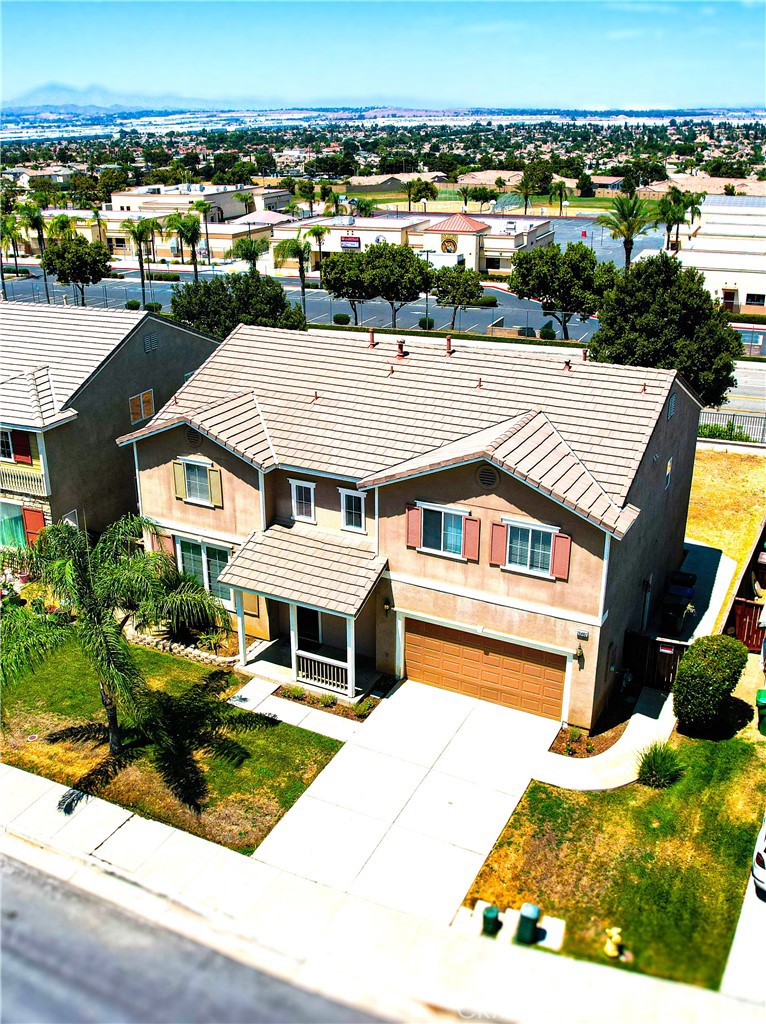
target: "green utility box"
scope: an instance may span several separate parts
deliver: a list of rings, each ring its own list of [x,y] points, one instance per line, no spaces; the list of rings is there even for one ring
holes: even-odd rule
[[[758,716],[758,724],[759,732],[766,737],[766,689],[759,689],[756,694],[756,705]]]
[[[520,944],[531,945],[536,941],[539,920],[541,915],[541,912],[539,907],[530,903],[524,903],[521,908],[515,937],[515,941]]]
[[[482,934],[486,936],[493,937],[497,935],[501,927],[501,923],[499,919],[499,912],[497,906],[488,906],[483,911]]]

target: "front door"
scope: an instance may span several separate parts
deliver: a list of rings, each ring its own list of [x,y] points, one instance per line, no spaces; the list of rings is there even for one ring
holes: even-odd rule
[[[298,648],[302,650],[309,651],[316,650],[321,644],[320,615],[316,610],[298,606],[297,615]]]
[[[735,311],[736,292],[732,290],[723,289],[723,305],[726,310],[731,311]]]

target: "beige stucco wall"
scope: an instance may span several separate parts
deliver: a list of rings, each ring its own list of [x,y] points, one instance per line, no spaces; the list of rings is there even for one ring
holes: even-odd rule
[[[292,515],[292,495],[290,479],[314,486],[315,517],[317,529],[332,532],[339,531],[344,536],[360,542],[368,541],[371,546],[374,542],[374,523],[370,517],[374,515],[374,500],[371,494],[366,496],[366,534],[342,530],[340,488],[355,490],[355,485],[342,479],[318,477],[298,472],[275,470],[265,475],[267,493],[269,500],[267,505],[270,517],[290,522]]]

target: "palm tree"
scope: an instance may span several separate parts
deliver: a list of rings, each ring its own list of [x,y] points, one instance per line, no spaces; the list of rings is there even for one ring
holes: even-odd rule
[[[701,217],[701,210],[700,205],[704,199],[706,194],[705,192],[696,193],[689,191],[683,193],[682,199],[685,209],[689,212],[690,218],[690,225],[693,225],[695,217]]]
[[[164,224],[164,235],[166,239],[171,239],[173,235],[177,235],[179,241],[181,265],[184,265],[183,240],[179,228],[183,221],[183,215],[177,211],[165,217]]]
[[[402,181],[398,189],[406,194],[408,202],[408,211],[411,211],[411,203],[413,192],[415,188],[415,181],[413,180]]]
[[[276,244],[274,248],[274,267],[281,268],[287,260],[296,262],[300,281],[301,293],[301,300],[304,317],[306,312],[305,295],[306,269],[311,259],[311,245],[309,241],[300,242],[300,228],[295,239],[286,239]]]
[[[208,263],[212,262],[209,243],[208,220],[208,215],[212,210],[212,204],[201,199],[195,201],[191,204],[191,208],[202,214],[204,226],[207,256]]]
[[[14,257],[15,273],[18,278],[19,274],[18,259],[18,246],[23,241],[24,237],[19,221],[18,216],[14,213],[2,215],[2,237],[6,245],[10,243]]]
[[[147,220],[139,219],[137,220],[126,220],[121,223],[120,228],[132,242],[138,257],[142,296],[142,306],[146,305],[145,273],[144,266],[144,247],[151,239],[151,226]]]
[[[666,249],[670,251],[671,245],[671,237],[672,229],[685,220],[685,211],[679,204],[673,201],[669,194],[662,196],[657,207],[657,218],[655,223],[661,223],[665,225],[666,240]]]
[[[41,257],[45,248],[45,223],[44,216],[40,208],[31,202],[19,206],[19,216],[20,222],[25,229],[36,234]],[[43,274],[46,299],[50,305],[50,296],[46,268],[40,263]]]
[[[82,218],[61,213],[51,218],[47,228],[47,235],[49,240],[56,241],[72,239],[77,235],[76,225],[82,221]]]
[[[596,218],[595,223],[607,229],[613,239],[622,239],[625,255],[625,269],[629,269],[635,239],[644,234],[656,223],[657,219],[655,215],[649,211],[649,207],[635,195],[620,194],[611,201],[611,211]]]
[[[532,198],[536,190],[536,184],[534,180],[528,176],[525,171],[519,180],[516,185],[512,187],[512,192],[523,197],[524,201],[524,215],[526,216],[530,199]]]
[[[559,205],[559,216],[563,215],[563,203],[569,196],[572,193],[563,180],[554,180],[551,185],[549,200],[553,203],[558,199]]]
[[[321,280],[322,246],[322,241],[324,237],[330,233],[330,229],[324,225],[315,225],[306,230],[306,237],[316,241],[318,247],[320,280]]]
[[[151,262],[156,263],[156,254],[155,235],[163,236],[163,227],[159,219],[154,217],[144,219],[149,231],[151,248]]]
[[[336,217],[346,211],[346,207],[342,205],[340,193],[333,191],[328,198],[327,203],[324,210],[325,214],[333,213]]]
[[[29,605],[8,608],[3,615],[3,643],[0,652],[0,680],[3,686],[11,685],[65,644],[75,642],[96,675],[107,722],[110,755],[119,757],[122,747],[118,708],[139,721],[147,688],[122,632],[132,615],[138,625],[187,622],[192,628],[205,629],[228,623],[228,616],[218,598],[206,591],[196,579],[180,573],[172,557],[162,551],[146,551],[142,537],[160,535],[154,521],[128,514],[109,526],[93,546],[85,532],[63,521],[44,528],[31,548],[4,548],[3,564],[30,571],[59,605],[59,613],[42,614]]]
[[[243,237],[236,240],[231,248],[226,253],[226,257],[246,261],[250,266],[250,273],[254,273],[257,269],[257,262],[261,255],[268,251],[269,247],[269,243],[267,239],[263,238],[247,238]]]
[[[466,185],[461,187],[458,192],[461,197],[466,208],[471,197],[472,189],[471,187]]]
[[[245,214],[249,213],[251,206],[254,206],[254,201],[251,192],[236,192],[234,198],[242,203],[245,209]]]
[[[201,226],[199,218],[193,214],[189,214],[183,217],[177,230],[180,239],[186,243],[190,250],[193,264],[195,281],[199,280],[197,250],[201,237]]]
[[[92,210],[92,218],[88,223],[89,226],[96,226],[98,234],[98,242],[105,241],[106,231],[106,227],[99,208],[95,206]],[[104,238],[102,238],[102,227],[104,231]]]
[[[377,204],[375,200],[368,198],[360,198],[355,201],[355,211],[357,216],[362,217],[368,217],[372,216],[377,208]]]

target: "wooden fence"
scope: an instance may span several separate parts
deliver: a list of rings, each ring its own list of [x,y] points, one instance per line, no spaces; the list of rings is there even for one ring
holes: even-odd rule
[[[652,637],[638,632],[626,631],[622,662],[623,668],[627,669],[640,684],[663,690],[669,691],[672,687],[680,660],[689,646],[688,642],[678,640]]]

